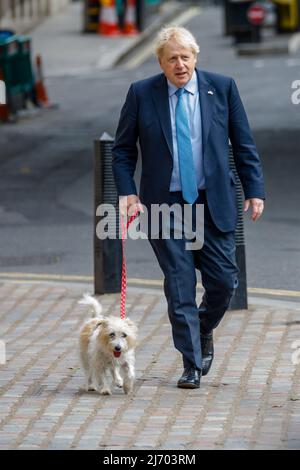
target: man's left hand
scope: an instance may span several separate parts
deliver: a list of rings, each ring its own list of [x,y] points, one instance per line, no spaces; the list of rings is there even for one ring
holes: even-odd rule
[[[245,200],[244,205],[244,212],[246,212],[249,208],[251,204],[252,207],[252,212],[251,219],[254,221],[258,220],[261,215],[262,215],[264,208],[264,200],[257,198],[253,198]]]

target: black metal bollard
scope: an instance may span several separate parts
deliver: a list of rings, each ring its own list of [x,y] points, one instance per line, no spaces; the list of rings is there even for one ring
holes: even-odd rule
[[[140,32],[144,30],[145,28],[146,8],[146,1],[144,0],[137,0],[136,3],[136,13],[137,23],[137,27]]]
[[[231,145],[229,145],[229,160],[230,168],[234,173],[236,180],[236,193],[238,213],[238,219],[235,233],[236,255],[236,259],[239,270],[238,278],[239,284],[232,298],[229,306],[229,310],[248,309],[247,296],[246,264],[245,247],[244,227],[243,214],[243,202],[244,200],[242,186],[236,169]]]
[[[119,219],[118,196],[112,171],[112,148],[114,139],[105,132],[101,138],[94,141],[94,244],[94,293],[98,295],[106,293],[116,293],[121,291],[122,245],[118,235],[120,230],[118,224]],[[98,223],[102,217],[97,215],[97,209],[100,204],[110,204],[114,206],[116,213],[116,239],[109,238],[101,239],[98,237],[96,231]]]

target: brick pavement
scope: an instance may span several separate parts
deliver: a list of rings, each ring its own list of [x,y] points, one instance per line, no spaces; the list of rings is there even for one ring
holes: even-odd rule
[[[251,305],[248,311],[229,312],[217,330],[215,337],[216,357],[210,374],[202,379],[201,390],[183,390],[175,387],[182,370],[180,355],[173,349],[165,301],[160,292],[143,288],[130,288],[127,297],[127,314],[139,325],[139,341],[137,351],[137,379],[133,394],[127,397],[121,390],[116,390],[112,396],[102,397],[94,392],[82,391],[83,376],[78,366],[77,347],[78,330],[88,310],[77,304],[81,294],[91,287],[84,284],[2,281],[0,285],[0,338],[6,342],[7,364],[0,367],[0,449],[250,449],[300,449],[300,365],[294,366],[291,361],[291,343],[300,337],[299,309]],[[119,313],[119,295],[106,295],[101,297],[105,311]]]

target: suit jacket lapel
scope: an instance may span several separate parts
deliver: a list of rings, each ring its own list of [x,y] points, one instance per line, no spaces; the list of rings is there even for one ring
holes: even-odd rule
[[[216,92],[214,88],[205,77],[203,73],[197,69],[196,70],[198,81],[199,93],[201,110],[202,132],[202,136],[203,154],[206,148],[206,144],[209,133],[211,121],[214,113],[216,94]]]
[[[172,138],[171,119],[170,114],[169,101],[167,81],[164,75],[162,74],[159,80],[155,85],[153,89],[153,97],[155,105],[160,121],[162,129],[170,151],[171,155],[173,155],[173,145]]]

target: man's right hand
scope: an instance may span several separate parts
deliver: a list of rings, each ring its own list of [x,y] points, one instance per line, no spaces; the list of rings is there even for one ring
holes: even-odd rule
[[[119,206],[120,212],[122,216],[127,216],[125,215],[131,216],[137,210],[142,213],[144,212],[143,207],[137,195],[130,195],[126,196],[120,196],[119,199]]]

